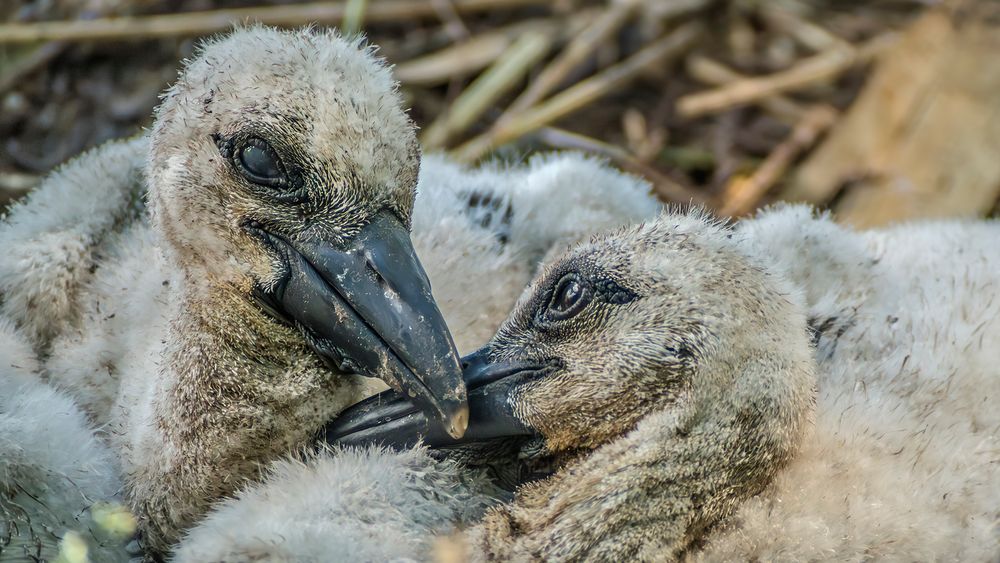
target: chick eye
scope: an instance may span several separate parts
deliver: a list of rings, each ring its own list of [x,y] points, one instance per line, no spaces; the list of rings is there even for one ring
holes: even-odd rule
[[[240,149],[238,155],[238,161],[241,171],[246,178],[255,183],[267,185],[273,185],[280,182],[284,179],[284,171],[281,162],[273,148],[264,140],[254,138]]]
[[[553,319],[558,320],[569,318],[581,312],[591,300],[592,293],[586,283],[572,274],[563,277],[556,286],[548,306],[549,314]]]

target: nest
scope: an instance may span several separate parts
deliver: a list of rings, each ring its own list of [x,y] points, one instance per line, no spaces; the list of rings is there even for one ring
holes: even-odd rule
[[[990,155],[976,156],[1000,144],[1000,125],[993,120],[1000,77],[991,58],[998,48],[998,6],[987,1],[956,1],[934,6],[915,1],[854,2],[811,0],[612,0],[383,0],[255,5],[239,1],[92,0],[84,4],[38,0],[7,11],[0,33],[0,203],[18,197],[56,164],[107,139],[135,134],[148,123],[159,92],[174,78],[179,60],[191,54],[199,36],[227,30],[236,22],[258,21],[281,26],[338,25],[348,32],[364,32],[394,65],[426,151],[445,151],[468,164],[487,158],[520,159],[535,150],[572,149],[601,154],[625,170],[647,178],[663,201],[705,204],[721,215],[740,216],[776,200],[804,201],[836,210],[848,222],[868,226],[911,217],[993,213],[1000,193],[1000,175]],[[962,153],[961,166],[943,155],[936,138],[947,117],[961,122],[949,127],[950,153]]]

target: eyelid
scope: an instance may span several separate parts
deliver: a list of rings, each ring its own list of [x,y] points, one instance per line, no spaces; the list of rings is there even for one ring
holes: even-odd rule
[[[250,181],[259,185],[270,187],[283,187],[288,185],[289,181],[288,175],[286,169],[282,160],[272,145],[265,140],[259,137],[254,136],[247,138],[236,147],[230,147],[230,158],[235,166],[239,168],[242,175]],[[280,176],[274,178],[270,178],[258,176],[248,169],[242,161],[242,154],[249,146],[253,146],[268,153],[274,160]]]

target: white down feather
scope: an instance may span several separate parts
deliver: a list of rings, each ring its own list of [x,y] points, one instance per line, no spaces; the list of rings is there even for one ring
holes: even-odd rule
[[[37,362],[26,339],[6,320],[0,319],[0,468],[0,560],[51,560],[67,550],[88,553],[94,561],[119,561],[127,558],[122,541],[134,530],[134,520],[117,505],[120,485],[110,452],[89,427],[85,415],[68,395],[39,380]]]

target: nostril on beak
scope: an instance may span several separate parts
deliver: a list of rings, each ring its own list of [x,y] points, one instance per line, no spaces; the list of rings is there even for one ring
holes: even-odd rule
[[[388,285],[386,281],[370,260],[366,258],[365,265],[367,269],[375,279],[379,285],[384,287]]]

